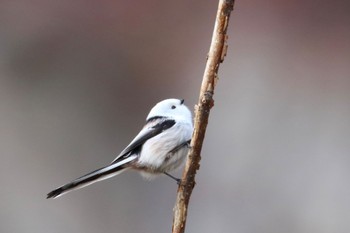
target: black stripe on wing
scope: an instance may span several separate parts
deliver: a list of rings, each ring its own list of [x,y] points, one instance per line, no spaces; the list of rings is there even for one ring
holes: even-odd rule
[[[175,120],[162,117],[153,117],[147,121],[147,123],[145,127],[147,127],[142,130],[139,135],[137,135],[133,142],[125,148],[117,158],[113,161],[111,162],[114,163],[120,161],[120,160],[125,158],[132,154],[139,154],[141,150],[144,143],[149,139],[157,135],[170,128],[176,123]]]

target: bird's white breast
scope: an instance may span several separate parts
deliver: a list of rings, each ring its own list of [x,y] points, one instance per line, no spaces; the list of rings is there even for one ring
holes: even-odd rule
[[[143,145],[138,161],[139,165],[151,168],[152,173],[160,173],[167,172],[173,170],[177,168],[181,165],[185,158],[189,149],[185,146],[173,153],[168,153],[179,145],[191,139],[193,128],[191,123],[177,122],[175,125],[156,136],[150,139]],[[146,178],[150,178],[151,174],[143,173]]]

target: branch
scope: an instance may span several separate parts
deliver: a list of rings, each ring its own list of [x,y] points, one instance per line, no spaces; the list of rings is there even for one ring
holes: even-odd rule
[[[234,5],[234,0],[219,0],[219,4],[211,43],[208,55],[202,83],[200,91],[199,101],[195,108],[194,130],[191,142],[191,149],[190,149],[182,177],[182,181],[178,188],[176,203],[174,207],[174,214],[172,232],[175,233],[184,233],[188,208],[189,200],[195,184],[195,179],[196,171],[199,169],[201,157],[200,155],[202,147],[209,116],[210,110],[214,105],[213,94],[218,78],[218,74],[219,66],[223,61],[227,51],[227,29],[230,15]]]

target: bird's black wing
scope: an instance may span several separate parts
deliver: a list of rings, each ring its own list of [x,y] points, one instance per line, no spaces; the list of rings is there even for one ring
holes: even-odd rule
[[[112,162],[113,163],[117,162],[131,155],[132,154],[137,154],[141,151],[142,147],[143,144],[149,139],[155,136],[172,127],[176,123],[174,119],[172,119],[161,117],[155,117],[153,118],[148,120],[145,126],[133,140]]]

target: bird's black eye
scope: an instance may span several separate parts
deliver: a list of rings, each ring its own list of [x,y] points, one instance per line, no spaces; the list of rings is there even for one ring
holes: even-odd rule
[[[177,106],[173,105],[172,104],[171,109],[175,109],[176,107]]]

